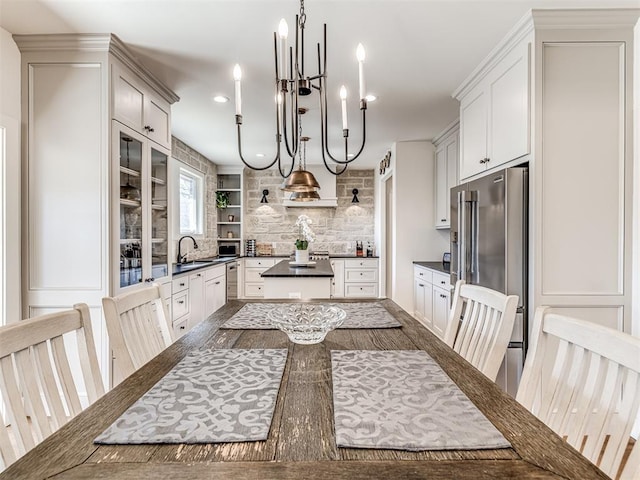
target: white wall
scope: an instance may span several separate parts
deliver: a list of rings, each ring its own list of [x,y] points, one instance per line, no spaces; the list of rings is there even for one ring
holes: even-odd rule
[[[0,264],[2,264],[2,278],[0,278],[0,324],[19,320],[21,316],[20,294],[21,290],[20,266],[21,262],[20,219],[21,210],[20,193],[20,120],[21,116],[20,93],[20,53],[10,33],[0,27],[0,134],[5,147],[0,153],[2,160],[0,167],[0,206],[0,220],[2,237],[0,239]]]
[[[395,248],[391,254],[394,258],[393,266],[394,284],[390,298],[408,312],[413,313],[413,261],[440,261],[445,251],[449,251],[449,231],[435,230],[435,152],[435,147],[428,141],[395,142],[392,149],[391,165],[393,178],[393,189],[395,193],[394,217],[392,227],[395,240]],[[379,214],[384,215],[383,207]]]

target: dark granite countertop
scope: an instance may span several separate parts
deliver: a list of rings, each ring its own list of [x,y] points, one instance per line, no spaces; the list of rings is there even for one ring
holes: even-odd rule
[[[416,265],[434,270],[441,273],[450,274],[450,263],[444,263],[441,261],[413,261],[414,265]]]
[[[315,266],[311,267],[294,267],[288,264],[290,260],[286,259],[281,261],[261,274],[262,277],[294,277],[298,278],[311,277],[334,277],[334,273],[329,260],[317,260]]]
[[[225,264],[228,262],[237,260],[238,257],[218,257],[214,258],[210,258],[200,259],[193,261],[180,264],[172,264],[172,272],[174,276],[178,276],[182,274],[189,273],[193,271],[209,267],[220,264]]]
[[[371,258],[376,259],[380,256],[373,256],[369,257],[363,256],[357,256],[354,254],[329,254],[329,258],[343,259],[350,259]],[[248,256],[244,255],[239,258],[289,258],[291,255],[266,255]],[[310,255],[313,256],[313,252],[311,252]]]

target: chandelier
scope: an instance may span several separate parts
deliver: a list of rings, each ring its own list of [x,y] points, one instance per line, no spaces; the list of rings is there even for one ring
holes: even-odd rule
[[[278,33],[274,33],[276,134],[276,154],[271,162],[263,166],[255,166],[246,161],[242,153],[241,129],[242,125],[241,100],[241,80],[242,74],[239,64],[234,66],[235,94],[235,120],[237,128],[238,153],[244,165],[253,170],[265,170],[277,164],[279,174],[286,179],[281,188],[299,194],[292,196],[292,200],[312,200],[319,195],[304,195],[303,193],[317,192],[319,185],[311,173],[302,168],[303,164],[300,145],[309,139],[302,136],[301,115],[307,110],[299,106],[299,98],[317,92],[320,112],[320,143],[323,161],[326,169],[334,175],[339,175],[345,172],[349,164],[359,157],[364,148],[366,136],[366,114],[367,104],[363,68],[365,53],[362,44],[358,44],[356,53],[359,69],[359,107],[362,113],[362,142],[356,154],[350,156],[348,144],[349,132],[347,117],[347,88],[343,85],[340,89],[340,95],[342,115],[342,135],[344,139],[344,155],[339,158],[330,152],[328,145],[326,75],[327,55],[327,46],[326,24],[324,24],[323,45],[317,44],[317,74],[310,75],[305,71],[304,52],[304,31],[306,20],[304,0],[300,0],[300,13],[296,17],[296,28],[294,45],[287,48],[288,32],[287,22],[283,19],[279,22]],[[290,160],[290,164],[283,165],[283,152],[282,143]],[[294,171],[296,155],[300,160],[300,168]]]

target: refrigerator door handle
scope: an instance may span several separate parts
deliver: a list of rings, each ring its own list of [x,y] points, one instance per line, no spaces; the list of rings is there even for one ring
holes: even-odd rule
[[[458,272],[458,280],[466,280],[466,241],[467,243],[465,225],[466,216],[465,201],[465,191],[457,191],[458,213],[458,240],[457,244]]]
[[[474,278],[478,270],[478,227],[479,229],[478,220],[479,215],[478,206],[478,191],[471,191],[469,197],[469,207],[471,219],[469,223],[470,225],[469,253],[470,253],[470,272],[472,281],[477,281],[478,279]]]

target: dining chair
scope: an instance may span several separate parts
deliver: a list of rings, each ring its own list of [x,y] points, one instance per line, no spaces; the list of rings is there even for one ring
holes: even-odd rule
[[[0,450],[2,463],[6,467],[83,410],[81,399],[84,395],[91,404],[105,393],[97,358],[88,306],[82,303],[74,305],[73,309],[42,315],[0,327],[0,385],[2,412],[0,416]],[[71,373],[74,366],[80,366],[84,386]],[[68,343],[74,332],[78,351]],[[68,336],[66,344],[63,335]]]
[[[639,411],[640,401],[640,338],[587,321],[551,312],[548,307],[539,307],[535,313],[530,344],[516,399],[599,468],[612,478],[633,479],[640,479],[640,442],[635,443],[622,472],[618,472],[629,443],[631,431]]]
[[[518,300],[518,295],[505,295],[496,291],[482,286],[466,284],[464,280],[458,280],[455,286],[454,297],[448,323],[443,337],[444,341],[448,345],[491,380],[495,381],[507,349],[514,325]]]
[[[114,297],[104,297],[102,301],[109,339],[114,358],[114,366],[121,378],[125,378],[150,360],[172,343],[174,339],[173,332],[159,286],[154,284],[148,287],[124,293]]]

